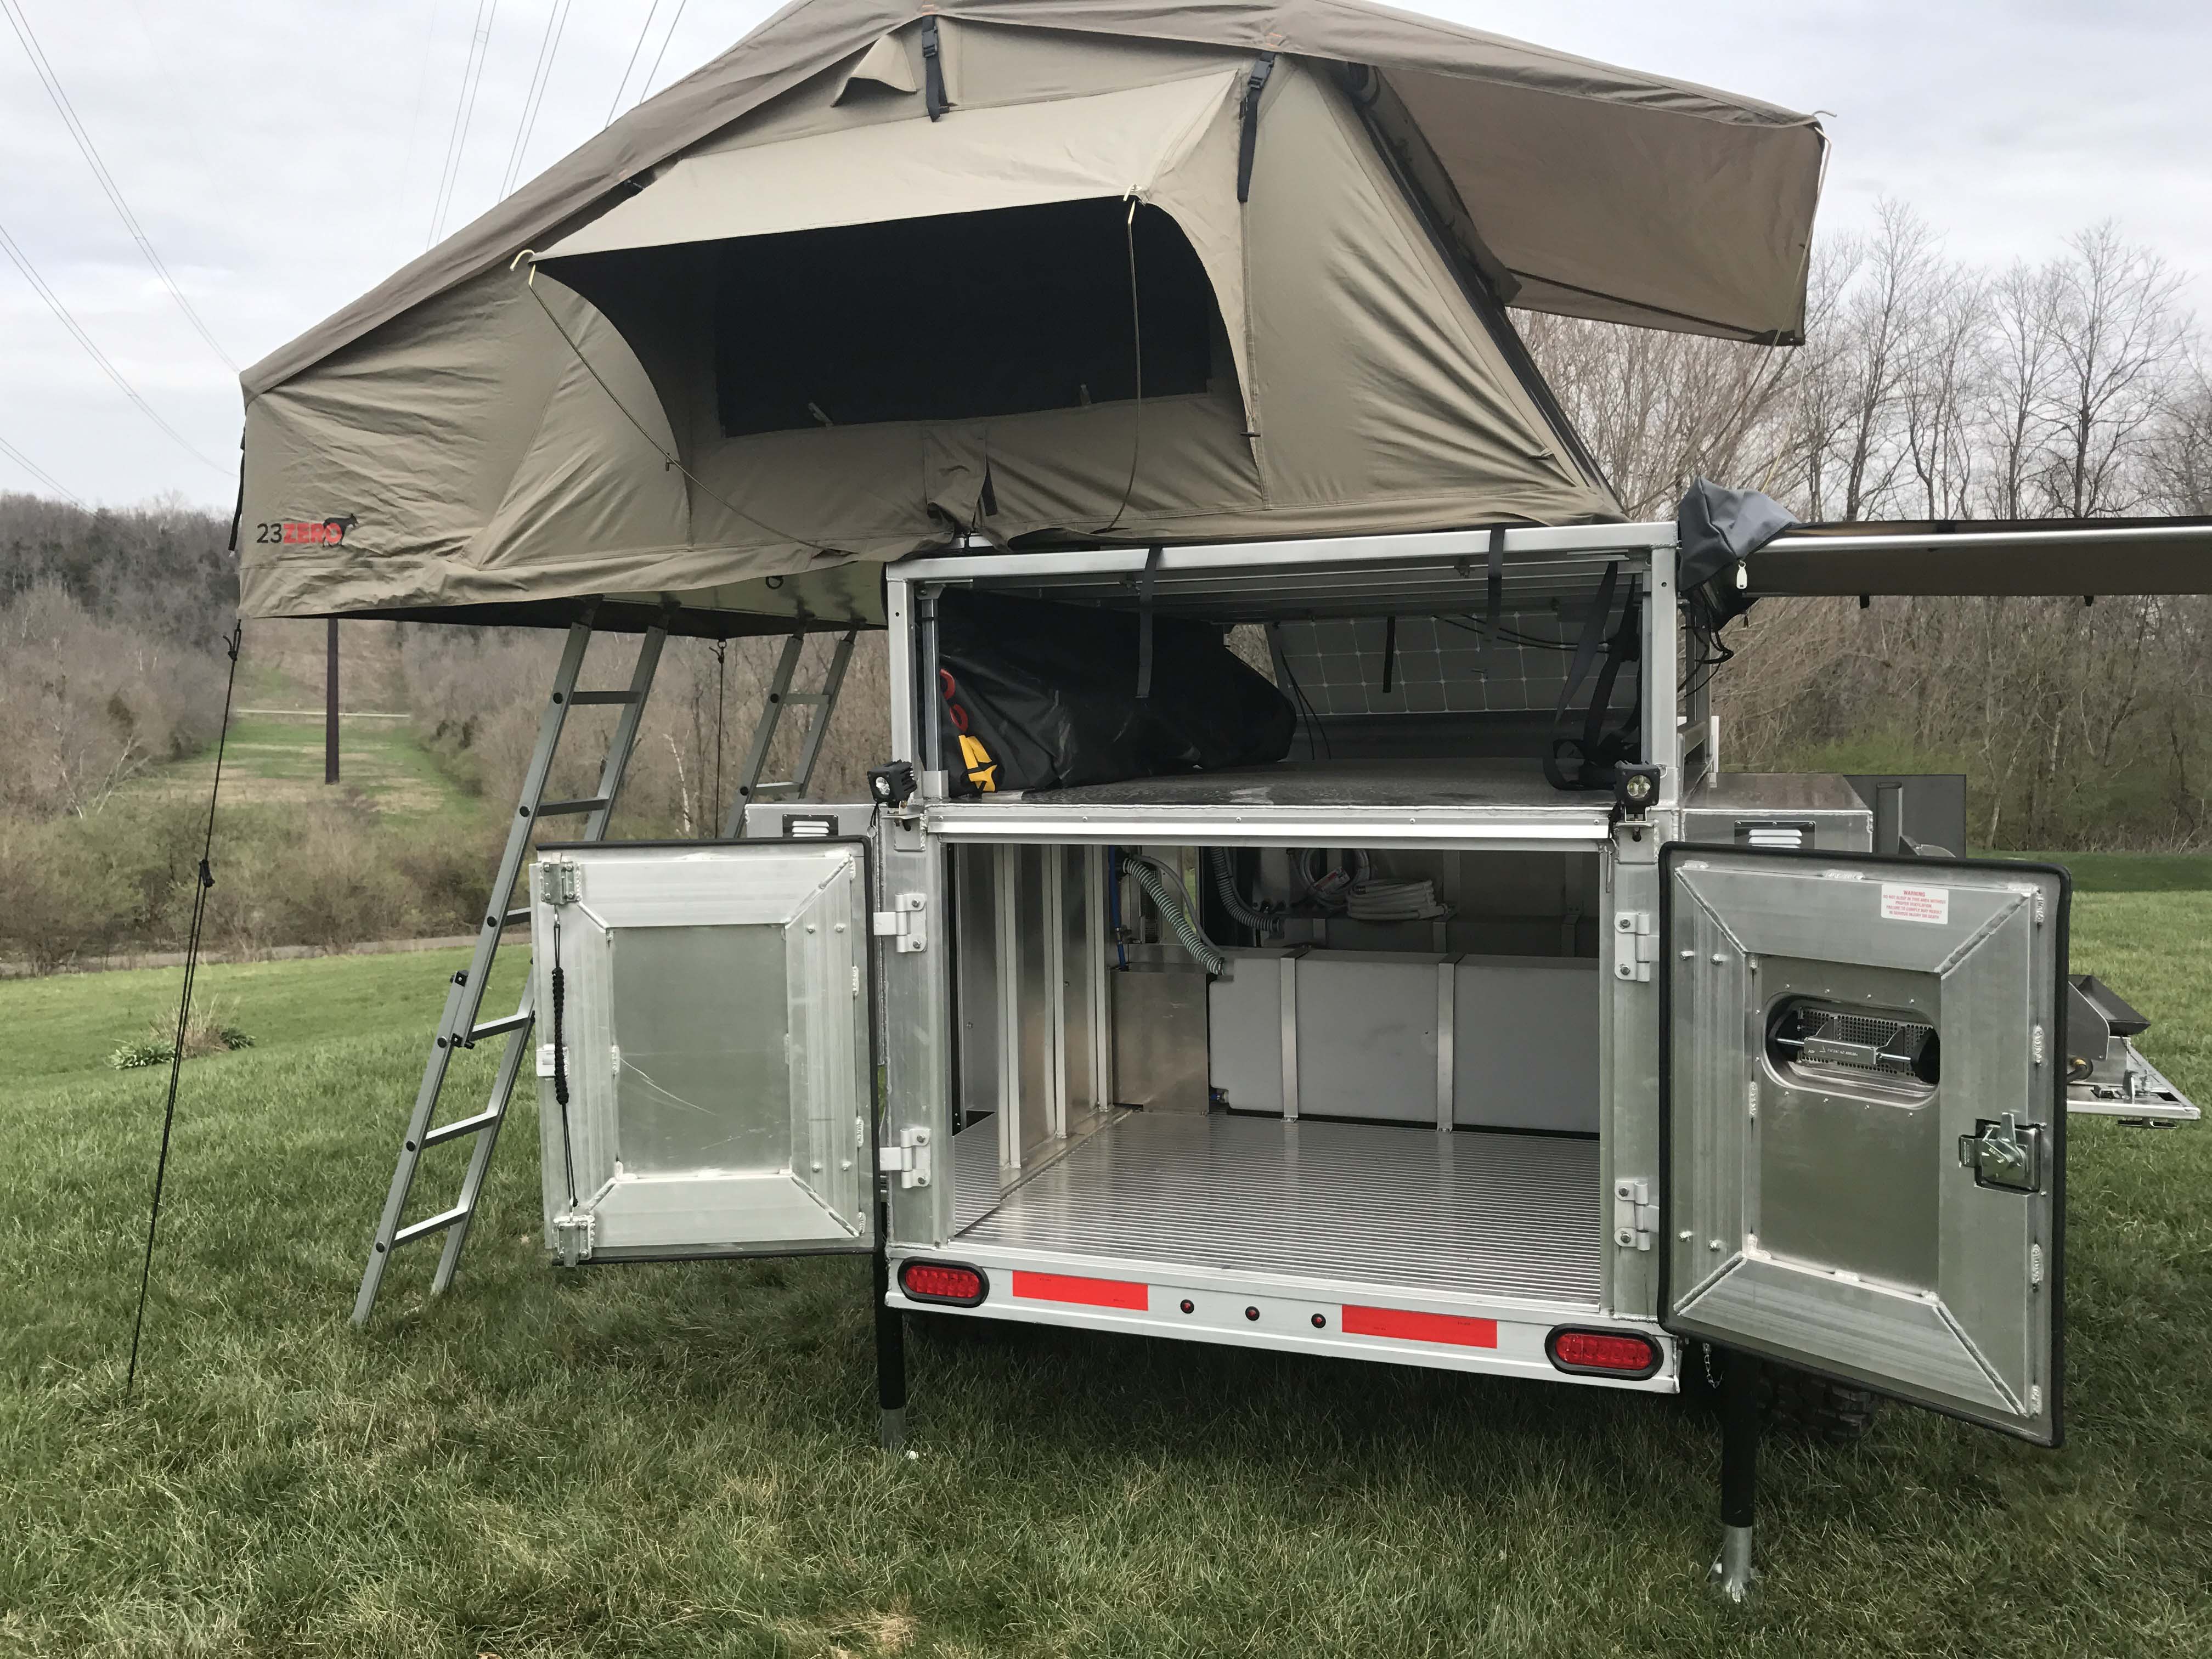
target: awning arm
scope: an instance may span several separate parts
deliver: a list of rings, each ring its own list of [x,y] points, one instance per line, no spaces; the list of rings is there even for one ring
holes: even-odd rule
[[[2092,596],[2212,593],[2212,516],[2156,519],[1923,521],[1802,526],[1779,536],[1751,556],[1746,592],[1753,597],[1834,596]]]

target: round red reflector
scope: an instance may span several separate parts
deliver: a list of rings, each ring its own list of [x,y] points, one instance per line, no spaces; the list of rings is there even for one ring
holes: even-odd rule
[[[1575,1372],[1598,1373],[1640,1378],[1654,1374],[1662,1359],[1657,1345],[1642,1335],[1583,1330],[1563,1329],[1553,1332],[1547,1345],[1553,1364],[1560,1369]]]
[[[898,1279],[902,1291],[912,1299],[974,1306],[984,1301],[988,1287],[981,1271],[968,1266],[910,1261],[902,1266]]]

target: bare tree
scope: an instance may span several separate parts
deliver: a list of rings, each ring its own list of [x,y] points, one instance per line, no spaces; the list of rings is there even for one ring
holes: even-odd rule
[[[1840,517],[1847,521],[1863,519],[1884,499],[1903,460],[1891,424],[1908,364],[1910,335],[1923,309],[1934,259],[1933,234],[1912,209],[1887,199],[1878,206],[1879,229],[1869,245],[1864,276],[1847,295],[1840,323],[1845,346],[1850,396],[1838,460]]]
[[[2046,489],[2054,507],[2076,518],[2129,513],[2142,501],[2142,473],[2135,463],[2170,393],[2170,372],[2184,357],[2186,323],[2178,304],[2181,279],[2149,250],[2124,242],[2115,225],[2110,221],[2068,239],[2069,256],[2056,264],[2051,464]]]
[[[2060,301],[2054,267],[2015,262],[1992,285],[1992,359],[1987,399],[1985,447],[1989,453],[1987,507],[1990,516],[2014,520],[2036,515],[2039,504],[2032,499],[2031,483],[2039,471],[2051,428],[2047,407],[2054,377]]]
[[[1990,371],[1990,283],[1981,274],[1946,263],[1929,270],[1919,304],[1905,319],[1903,370],[1898,388],[1904,451],[1918,488],[1917,511],[1930,520],[1969,517],[1981,459],[1975,428],[1977,405],[1984,398]]]

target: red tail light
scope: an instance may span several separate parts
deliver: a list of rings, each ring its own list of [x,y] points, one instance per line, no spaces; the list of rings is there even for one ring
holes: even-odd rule
[[[902,1291],[911,1299],[973,1307],[985,1301],[988,1284],[980,1269],[963,1265],[908,1260],[900,1267],[899,1281]]]
[[[1662,1356],[1658,1345],[1646,1336],[1620,1332],[1560,1328],[1550,1333],[1546,1350],[1556,1368],[1571,1373],[1604,1375],[1638,1379],[1653,1376],[1659,1368]]]

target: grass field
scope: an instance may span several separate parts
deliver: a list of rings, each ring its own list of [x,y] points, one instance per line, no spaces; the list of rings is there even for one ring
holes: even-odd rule
[[[325,801],[333,793],[324,782],[325,730],[323,714],[323,626],[317,623],[264,623],[251,631],[240,664],[233,714],[224,748],[223,799],[232,805],[293,805]],[[466,795],[419,739],[410,720],[378,717],[400,710],[396,658],[389,635],[373,624],[355,624],[346,635],[342,677],[340,752],[342,792],[386,817],[416,824],[426,819],[473,823],[488,811],[483,803]],[[201,754],[157,768],[132,787],[137,790],[204,800],[216,758],[212,746]]]
[[[550,1273],[538,1261],[534,1139],[528,1113],[503,1146],[459,1287],[434,1306],[423,1293],[434,1251],[402,1260],[367,1335],[344,1320],[448,962],[418,955],[204,969],[258,1047],[188,1065],[139,1395],[119,1398],[164,1078],[103,1071],[100,1057],[173,992],[174,975],[121,974],[1,985],[0,1206],[0,1653],[872,1655],[2182,1655],[2212,1651],[2212,1137],[2076,1123],[2069,1176],[2069,1444],[2055,1455],[1895,1407],[1857,1449],[1772,1445],[1765,1468],[1762,1597],[1741,1612],[1717,1605],[1698,1583],[1715,1535],[1716,1433],[1674,1401],[1018,1328],[918,1328],[912,1347],[914,1458],[876,1453],[863,1261],[841,1259]],[[2185,1089],[2212,1095],[2212,891],[2118,890],[2077,899],[2075,965],[2100,973],[2157,1022],[2145,1045]]]

